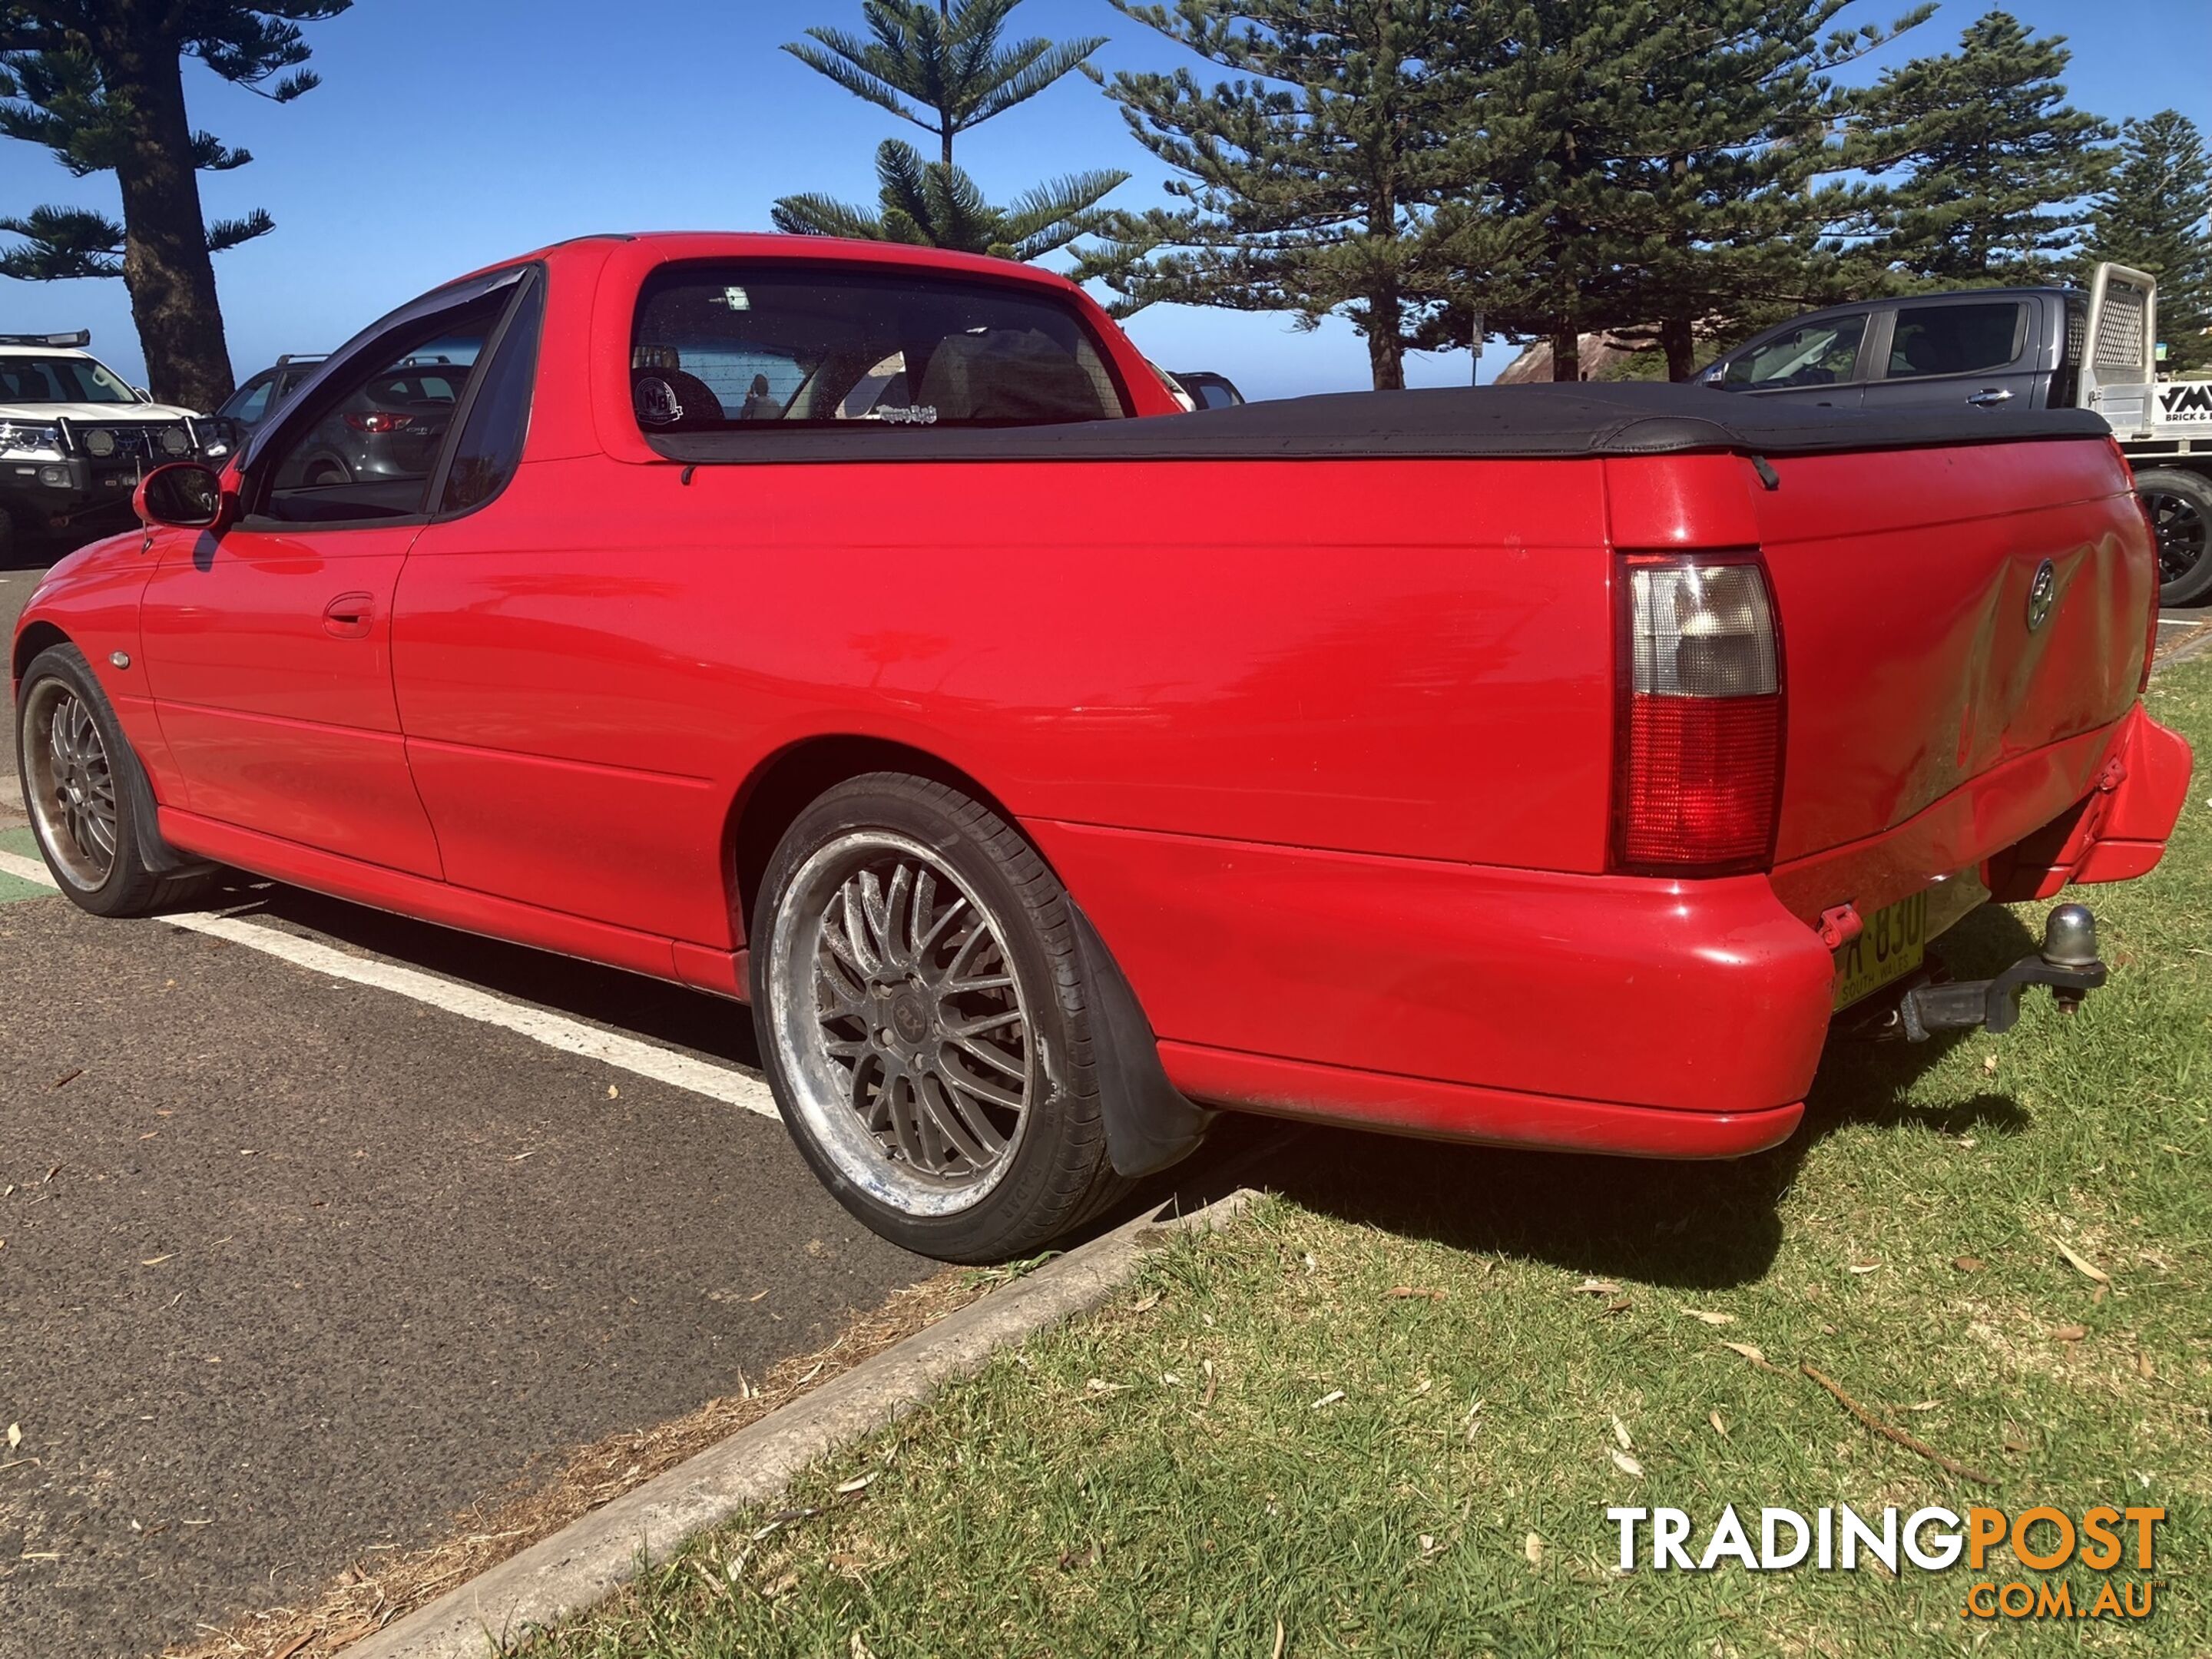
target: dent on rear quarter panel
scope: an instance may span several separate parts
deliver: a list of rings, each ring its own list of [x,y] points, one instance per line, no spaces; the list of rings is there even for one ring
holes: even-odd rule
[[[1784,804],[1777,858],[1783,861],[1866,837],[1904,821],[1976,775],[2053,743],[2109,726],[2133,704],[2153,575],[2147,533],[2105,443],[2041,441],[1863,456],[1805,457],[1776,463],[1783,487],[1753,497],[1778,610],[1789,696]],[[2057,573],[2060,599],[2041,629],[2026,626],[2028,588],[2045,557]]]

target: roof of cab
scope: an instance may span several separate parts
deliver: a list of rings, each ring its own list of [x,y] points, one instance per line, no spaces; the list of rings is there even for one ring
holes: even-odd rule
[[[471,271],[453,280],[465,281],[516,264],[574,258],[592,246],[611,243],[645,245],[669,261],[758,258],[828,261],[886,268],[975,275],[1000,281],[1022,282],[1060,291],[1080,291],[1072,281],[1060,275],[1009,259],[890,242],[755,232],[661,231],[629,233],[597,233],[569,239]]]

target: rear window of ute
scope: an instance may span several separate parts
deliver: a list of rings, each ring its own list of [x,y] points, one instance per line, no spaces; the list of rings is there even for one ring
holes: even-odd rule
[[[737,266],[681,269],[653,279],[641,296],[633,337],[631,380],[635,416],[646,434],[676,434],[1029,426],[1121,417],[1129,412],[1098,344],[1073,309],[1005,285],[888,273]]]

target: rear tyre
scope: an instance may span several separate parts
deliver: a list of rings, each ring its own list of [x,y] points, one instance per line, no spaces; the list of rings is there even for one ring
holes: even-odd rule
[[[822,795],[791,825],[769,862],[753,918],[750,988],[763,1065],[793,1140],[829,1191],[874,1231],[906,1249],[944,1261],[984,1263],[1030,1255],[1080,1224],[1127,1188],[1111,1168],[1093,1065],[1087,986],[1063,888],[1025,841],[992,811],[948,787],[903,774],[877,773],[854,779]]]
[[[2136,477],[2137,492],[2148,509],[2157,539],[2160,583],[2159,601],[2163,607],[2194,604],[2212,592],[2212,482],[2193,472],[2161,467],[2142,472]]]
[[[149,867],[144,855],[154,830],[138,820],[146,791],[133,787],[136,762],[109,703],[76,646],[60,644],[44,650],[33,659],[18,689],[16,747],[23,797],[41,854],[64,895],[87,911],[109,917],[135,916],[185,905],[210,884],[214,873],[204,867],[166,873]]]

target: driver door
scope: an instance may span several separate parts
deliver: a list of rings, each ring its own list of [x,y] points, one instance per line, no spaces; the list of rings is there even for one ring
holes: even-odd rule
[[[516,272],[410,306],[348,346],[260,431],[241,464],[240,517],[224,532],[162,531],[142,609],[142,643],[150,689],[192,814],[308,847],[434,879],[443,875],[437,842],[409,770],[392,674],[392,617],[399,571],[426,519],[425,506],[448,434],[463,407],[473,362],[514,297]]]

